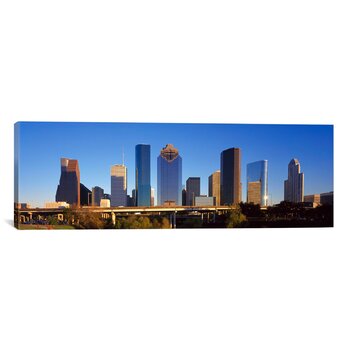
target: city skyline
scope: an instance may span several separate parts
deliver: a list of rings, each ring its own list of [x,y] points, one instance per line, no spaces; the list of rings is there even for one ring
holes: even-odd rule
[[[183,159],[182,184],[190,177],[199,176],[201,181],[201,194],[208,195],[208,178],[212,173],[220,168],[220,156],[221,152],[232,147],[241,148],[241,167],[242,200],[246,201],[247,194],[246,171],[247,164],[259,160],[269,160],[269,180],[268,187],[270,202],[274,204],[283,200],[283,184],[287,176],[287,165],[292,158],[298,158],[306,175],[305,194],[315,194],[333,191],[333,125],[290,125],[222,124],[142,123],[58,123],[26,122],[19,124],[20,139],[19,154],[20,169],[19,174],[19,200],[37,207],[55,199],[55,189],[59,180],[58,159],[65,157],[78,160],[80,166],[81,182],[90,189],[95,186],[103,188],[105,192],[110,191],[110,166],[123,163],[123,150],[128,177],[127,192],[130,196],[135,186],[135,146],[139,144],[151,144],[151,187],[157,190],[157,171],[156,160],[161,149],[169,143],[177,147]],[[323,174],[324,169],[329,173]]]

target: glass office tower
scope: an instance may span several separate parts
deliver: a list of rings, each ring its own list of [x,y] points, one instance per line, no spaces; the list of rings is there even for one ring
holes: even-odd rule
[[[158,205],[163,205],[166,203],[174,203],[177,205],[182,205],[182,159],[177,149],[171,144],[167,144],[166,147],[161,150],[160,154],[157,159],[157,201]]]
[[[250,203],[258,204],[263,207],[263,206],[267,206],[268,202],[268,160],[262,160],[251,163],[247,164],[247,202]]]
[[[66,202],[73,206],[80,207],[80,173],[79,169],[78,160],[76,160],[65,158],[61,158],[61,172],[60,181],[56,193],[56,202]]]
[[[304,202],[304,173],[300,173],[300,164],[297,159],[293,158],[288,165],[288,179],[284,181],[284,200],[295,203]]]
[[[220,170],[220,193],[221,205],[231,205],[236,204],[241,202],[242,198],[241,171],[241,150],[238,148],[231,148],[226,150],[222,151],[221,155]]]
[[[151,184],[150,159],[150,155],[151,149],[150,145],[138,144],[135,148],[135,180],[136,206],[151,206]]]

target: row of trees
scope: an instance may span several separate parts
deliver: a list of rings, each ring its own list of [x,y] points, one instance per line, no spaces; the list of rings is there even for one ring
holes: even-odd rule
[[[72,224],[79,229],[156,229],[160,228],[163,229],[170,228],[170,221],[165,217],[160,217],[158,216],[154,217],[131,215],[131,216],[116,218],[115,226],[110,219],[102,219],[99,213],[94,213],[89,211],[85,212],[80,212],[76,210],[67,209],[63,212],[64,216],[63,224]],[[48,217],[50,224],[58,224],[57,218],[53,217]]]
[[[226,213],[216,216],[216,220],[201,220],[201,218],[189,216],[181,217],[177,222],[177,227],[186,228],[195,228],[210,227],[223,228],[252,227],[266,227],[333,226],[333,206],[325,205],[319,206],[315,208],[306,208],[305,205],[286,202],[283,202],[278,205],[261,210],[259,205],[246,203],[242,203],[232,206],[232,209]],[[117,217],[114,226],[111,219],[102,219],[99,213],[94,213],[89,211],[84,212],[73,209],[67,209],[63,211],[64,219],[61,223],[55,216],[48,216],[47,221],[50,225],[63,224],[73,225],[77,228],[82,229],[155,229],[159,228],[163,229],[170,228],[170,222],[168,218],[163,216],[150,216],[134,215],[123,217]]]

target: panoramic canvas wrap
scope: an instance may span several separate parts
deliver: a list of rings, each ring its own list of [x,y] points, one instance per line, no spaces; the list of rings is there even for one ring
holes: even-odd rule
[[[84,123],[58,122],[17,122],[15,126],[15,176],[14,219],[17,229],[118,229],[201,228],[328,227],[333,227],[333,125],[202,124],[162,123]]]

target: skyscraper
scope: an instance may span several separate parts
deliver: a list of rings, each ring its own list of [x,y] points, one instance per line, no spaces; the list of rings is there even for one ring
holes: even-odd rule
[[[218,170],[213,173],[213,174],[209,176],[208,181],[208,196],[211,197],[215,197],[215,205],[220,205],[220,170]]]
[[[155,189],[153,188],[151,188],[151,201],[150,205],[153,206],[155,205]]]
[[[187,205],[186,200],[186,190],[183,185],[182,190],[182,206],[186,206]]]
[[[268,192],[268,160],[262,160],[251,163],[247,164],[247,202],[250,203],[258,204],[261,206],[267,206]]]
[[[112,165],[111,168],[111,207],[120,206],[127,206],[127,169],[125,165]]]
[[[196,196],[200,196],[200,177],[189,177],[186,182],[186,205],[191,206],[195,205],[194,204],[194,199]]]
[[[167,202],[173,202],[177,205],[182,205],[182,159],[177,149],[171,144],[167,144],[161,151],[157,159],[157,200],[158,205],[162,205]]]
[[[241,172],[241,152],[239,148],[232,148],[222,151],[221,155],[220,172],[220,200],[221,205],[230,205],[239,203],[242,199]]]
[[[84,184],[80,183],[80,205],[83,206],[88,206],[92,204],[92,194],[91,190],[87,188]]]
[[[304,201],[304,174],[300,172],[300,164],[297,159],[293,158],[290,162],[288,166],[288,179],[284,181],[284,200],[287,201],[297,203]]]
[[[151,177],[150,168],[150,153],[151,149],[150,145],[138,144],[135,148],[135,179],[136,201],[136,206],[151,206],[151,188],[150,175]]]
[[[98,186],[96,186],[92,188],[92,205],[95,206],[100,206],[100,203],[101,199],[104,199],[104,189]]]
[[[79,169],[78,160],[76,160],[65,158],[61,158],[61,174],[59,184],[57,188],[55,200],[58,202],[66,202],[76,207],[80,207],[80,173]]]

